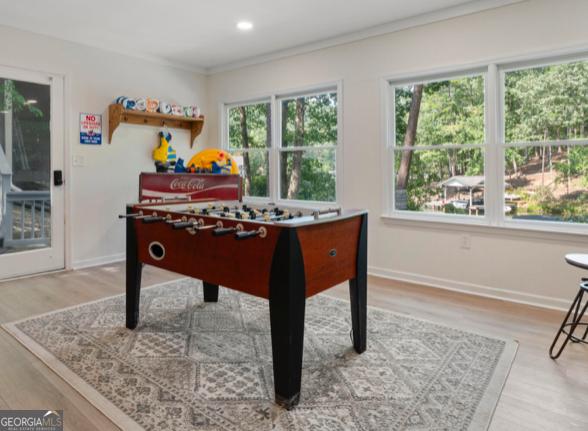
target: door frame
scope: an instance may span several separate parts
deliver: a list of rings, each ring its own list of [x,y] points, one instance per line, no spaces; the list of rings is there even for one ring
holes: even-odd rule
[[[65,271],[72,268],[72,246],[71,231],[72,227],[71,218],[72,214],[71,201],[71,171],[68,162],[70,158],[70,147],[69,118],[71,114],[70,88],[70,81],[66,73],[51,72],[40,69],[27,68],[4,63],[0,63],[0,76],[18,80],[47,84],[47,82],[39,79],[40,75],[46,77],[50,83],[51,109],[51,126],[50,124],[52,146],[50,176],[50,181],[53,188],[53,171],[59,168],[59,161],[63,175],[63,220],[63,267],[35,273],[14,276],[0,280],[0,282],[18,278],[36,276],[44,273]],[[53,154],[53,145],[54,141],[61,142],[60,155]]]

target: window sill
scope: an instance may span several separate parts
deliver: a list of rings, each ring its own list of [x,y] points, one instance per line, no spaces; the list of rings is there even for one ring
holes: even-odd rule
[[[544,241],[576,243],[586,247],[588,236],[588,225],[574,225],[570,226],[563,223],[514,220],[504,220],[501,225],[490,225],[487,218],[481,217],[466,216],[438,216],[426,214],[414,214],[393,213],[389,214],[382,214],[380,218],[386,225],[403,226],[411,228],[426,229],[438,231],[450,231],[462,233],[472,233],[482,235],[494,236],[498,235],[507,238],[535,239]]]

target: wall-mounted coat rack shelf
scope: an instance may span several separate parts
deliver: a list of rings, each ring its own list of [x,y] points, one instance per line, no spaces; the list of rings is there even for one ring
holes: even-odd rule
[[[109,143],[111,143],[114,132],[121,123],[126,123],[140,125],[146,125],[160,127],[176,128],[189,130],[191,135],[190,146],[193,146],[195,138],[201,133],[204,123],[204,115],[197,118],[182,117],[171,115],[124,109],[121,104],[111,104],[109,107]]]

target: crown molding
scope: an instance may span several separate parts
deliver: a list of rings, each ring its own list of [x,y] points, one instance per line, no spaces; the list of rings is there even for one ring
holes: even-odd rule
[[[207,75],[212,75],[285,58],[304,54],[323,49],[355,42],[428,24],[485,11],[527,1],[529,0],[477,0],[473,2],[451,7],[428,13],[394,21],[359,31],[338,36],[273,52],[252,57],[246,59],[210,67],[204,69]]]
[[[3,24],[0,26],[23,32],[32,34],[81,46],[87,46],[107,52],[114,53],[164,66],[204,75],[212,75],[285,58],[304,54],[323,49],[355,42],[428,24],[477,13],[518,3],[525,2],[530,0],[477,0],[472,2],[398,20],[366,29],[284,49],[236,61],[208,67],[174,61],[161,57],[115,48],[97,43],[83,43]]]
[[[207,68],[201,67],[180,62],[171,61],[167,59],[157,56],[148,55],[122,49],[115,48],[104,45],[78,42],[48,34],[32,31],[9,25],[4,24],[0,24],[0,26],[11,30],[30,34],[63,42],[84,47],[88,47],[102,51],[122,55],[127,57],[145,61],[162,66],[174,68],[188,72],[205,75],[209,74]]]

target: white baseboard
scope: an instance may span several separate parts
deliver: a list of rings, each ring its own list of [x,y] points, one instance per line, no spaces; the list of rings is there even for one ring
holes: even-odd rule
[[[398,271],[375,267],[368,267],[368,274],[375,276],[388,279],[419,284],[452,291],[501,300],[551,309],[568,311],[571,299],[561,299],[539,295],[525,293],[464,282],[440,278],[413,273]]]
[[[431,287],[468,294],[507,301],[517,303],[551,309],[567,311],[571,302],[567,299],[561,299],[545,296],[519,292],[511,290],[497,288],[453,280],[446,279],[419,274],[392,270],[370,266],[368,269],[369,274],[375,276],[388,279],[419,284]],[[113,263],[120,262],[125,260],[125,253],[118,254],[83,260],[75,261],[72,266],[74,270],[76,270]]]
[[[117,254],[82,260],[77,260],[72,263],[72,269],[76,270],[113,263],[120,262],[125,260],[125,252]]]

